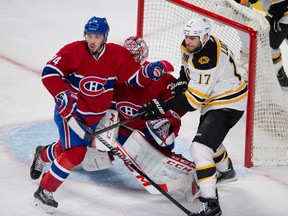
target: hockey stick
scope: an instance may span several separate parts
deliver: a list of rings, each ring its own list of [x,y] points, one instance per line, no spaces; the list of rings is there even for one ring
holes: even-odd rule
[[[146,113],[142,112],[128,119],[117,123],[110,126],[97,131],[94,131],[90,128],[84,123],[79,119],[76,119],[72,117],[67,121],[69,126],[70,126],[75,133],[78,134],[79,137],[83,139],[90,139],[100,134],[113,129],[129,123],[141,117]],[[85,129],[87,130],[83,130],[83,126]]]
[[[104,144],[112,153],[116,155],[127,164],[131,167],[130,168],[134,170],[144,178],[152,185],[161,193],[179,208],[189,216],[197,216],[198,214],[192,212],[187,209],[177,201],[165,191],[156,183],[151,179],[136,166],[127,158],[122,154],[120,150],[117,150],[112,146],[104,139],[100,136],[98,134],[93,136],[93,137],[96,136],[98,140]],[[81,122],[79,122],[87,131],[95,134],[95,132],[90,128],[88,126]],[[137,115],[143,115],[143,113],[139,114]]]
[[[143,172],[136,166],[126,157],[120,152],[122,151],[117,150],[114,148],[101,137],[98,135],[97,134],[97,139],[101,142],[108,148],[109,148],[112,153],[116,155],[127,164],[128,164],[130,168],[131,168],[139,174],[144,178],[152,185],[161,193],[178,207],[189,216],[195,216],[198,215],[192,212],[187,209],[177,201],[170,195],[165,191],[156,183],[151,179]]]

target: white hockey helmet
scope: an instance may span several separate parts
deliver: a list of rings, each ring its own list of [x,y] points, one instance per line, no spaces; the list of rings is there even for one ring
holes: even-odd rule
[[[203,40],[204,35],[208,34],[208,39],[210,36],[211,30],[211,26],[210,22],[207,18],[199,17],[193,17],[185,24],[184,29],[184,35],[187,36],[199,36],[202,44],[204,47]]]
[[[144,64],[148,57],[149,48],[143,39],[143,38],[132,36],[125,40],[123,45],[126,49],[132,53],[134,59],[141,64]]]

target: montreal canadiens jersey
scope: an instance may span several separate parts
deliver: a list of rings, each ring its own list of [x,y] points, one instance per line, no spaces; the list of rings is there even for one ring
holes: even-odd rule
[[[215,37],[212,35],[203,48],[199,51],[192,54],[188,52],[185,46],[185,39],[183,42],[181,48],[182,60],[182,64],[184,67],[186,75],[189,80],[188,88],[185,95],[191,106],[195,109],[201,109],[201,114],[205,114],[207,111],[216,109],[229,108],[242,111],[246,110],[247,90],[247,84],[242,80],[241,75],[237,73],[237,68],[230,50],[226,45]]]
[[[128,86],[124,84],[115,86],[115,93],[113,99],[113,108],[116,108],[119,113],[120,121],[126,120],[137,114],[142,105],[150,101],[155,98],[161,98],[165,101],[169,99],[174,95],[172,94],[173,88],[173,84],[176,80],[172,75],[168,74],[163,74],[160,80],[154,81],[151,85],[144,88],[139,87],[135,86],[128,87]],[[136,129],[142,131],[147,129],[145,121],[140,119],[138,119],[131,122],[132,123],[125,124],[125,127],[131,130]]]
[[[65,46],[48,62],[43,70],[42,77],[42,82],[53,97],[62,92],[70,89],[78,93],[78,101],[77,114],[84,118],[89,126],[90,126],[98,122],[105,114],[106,110],[110,107],[112,99],[115,84],[127,83],[129,85],[138,85],[143,86],[151,84],[152,80],[143,76],[142,74],[141,65],[134,60],[130,52],[123,47],[119,45],[111,43],[105,44],[102,52],[96,57],[89,52],[86,46],[86,42],[84,40],[74,42]]]

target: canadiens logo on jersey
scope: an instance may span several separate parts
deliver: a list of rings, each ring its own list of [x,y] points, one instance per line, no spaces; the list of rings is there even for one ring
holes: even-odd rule
[[[198,63],[202,65],[204,64],[208,64],[210,62],[210,58],[207,56],[203,56],[199,58]]]
[[[107,81],[107,80],[102,78],[91,76],[89,76],[82,79],[81,80],[79,84],[79,88],[81,92],[87,96],[88,96],[92,97],[97,96],[101,94],[105,91],[105,85]]]
[[[116,104],[116,108],[120,113],[122,115],[126,118],[127,118],[127,119],[132,117],[133,116],[138,114],[138,110],[142,107],[129,102],[119,102]]]

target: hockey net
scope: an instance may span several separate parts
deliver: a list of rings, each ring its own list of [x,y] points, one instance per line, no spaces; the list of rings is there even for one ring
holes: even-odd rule
[[[242,39],[239,35],[243,35],[248,39],[249,53],[248,87],[249,91],[248,96],[248,102],[246,115],[245,162],[246,167],[256,166],[279,165],[288,165],[288,109],[287,102],[275,74],[271,57],[269,42],[269,25],[264,16],[254,10],[238,4],[233,0],[138,0],[138,14],[137,35],[143,37],[149,46],[149,60],[153,61],[161,59],[169,60],[175,67],[175,76],[178,77],[178,72],[181,64],[180,45],[183,39],[183,25],[193,16],[204,16],[212,21],[212,35],[216,36],[227,44],[233,52],[236,60],[240,58],[240,51],[244,43]]]

